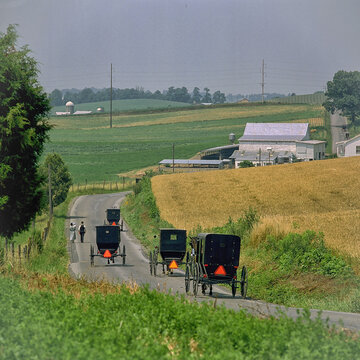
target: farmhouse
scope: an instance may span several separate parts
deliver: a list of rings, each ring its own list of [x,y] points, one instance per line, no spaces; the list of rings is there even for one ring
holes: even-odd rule
[[[245,157],[256,165],[276,164],[277,163],[292,162],[295,158],[304,161],[319,160],[325,158],[325,141],[314,140],[310,140],[309,127],[309,123],[247,123],[245,129],[243,136],[239,138],[239,149],[230,156],[235,161],[235,167],[238,167],[240,162],[244,161]]]
[[[337,151],[337,155],[338,157],[342,157],[359,156],[360,154],[360,135],[358,135],[350,139],[336,143]]]

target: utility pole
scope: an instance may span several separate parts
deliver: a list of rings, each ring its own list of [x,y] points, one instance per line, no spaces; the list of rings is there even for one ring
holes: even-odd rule
[[[264,58],[262,61],[262,71],[261,69],[262,76],[262,80],[261,84],[262,88],[262,103],[264,103],[264,88],[265,82],[264,84],[265,72]]]
[[[111,79],[110,83],[111,81],[110,88],[110,128],[112,128],[112,62],[111,64]]]
[[[51,180],[51,168],[49,163],[48,168],[48,178],[49,196],[49,218],[51,219],[53,214],[52,197]]]

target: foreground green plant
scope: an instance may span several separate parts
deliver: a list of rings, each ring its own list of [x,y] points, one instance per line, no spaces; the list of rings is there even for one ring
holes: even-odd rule
[[[0,276],[0,359],[24,358],[53,359],[180,359],[196,359],[200,358],[225,359],[355,359],[360,350],[360,343],[356,335],[352,337],[323,325],[321,320],[311,321],[309,312],[304,312],[296,321],[283,317],[279,321],[273,318],[263,319],[254,318],[241,311],[237,312],[204,304],[189,303],[183,298],[179,298],[143,288],[124,286],[119,287],[117,292],[106,295],[99,293],[89,293],[85,284],[83,293],[75,297],[60,288],[55,292],[37,290],[30,292],[21,288],[17,281]]]

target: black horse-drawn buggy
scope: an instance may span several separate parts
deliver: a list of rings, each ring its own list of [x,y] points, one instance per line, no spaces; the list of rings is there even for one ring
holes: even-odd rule
[[[104,258],[108,260],[108,264],[115,262],[115,257],[121,256],[123,265],[125,265],[126,254],[125,251],[125,245],[123,245],[122,253],[120,253],[120,232],[121,230],[119,226],[109,225],[102,225],[100,226],[96,226],[96,243],[98,250],[96,254],[95,253],[94,245],[90,245],[90,262],[91,266],[94,266],[94,257],[99,256]]]
[[[123,222],[120,223],[120,209],[116,208],[106,209],[106,217],[108,225],[116,225],[120,226],[122,232],[123,226]]]
[[[157,272],[157,265],[160,264],[162,265],[162,271],[165,275],[165,267],[167,273],[173,273],[173,270],[178,268],[183,262],[186,252],[186,238],[187,240],[186,230],[178,229],[160,229],[160,235],[159,248],[157,245],[154,250],[150,252],[149,258],[150,268],[150,274],[156,276]],[[161,260],[159,260],[159,255],[160,253]]]
[[[237,272],[239,264],[241,241],[240,237],[233,235],[221,234],[201,233],[191,239],[192,248],[190,260],[186,265],[185,278],[185,288],[187,293],[189,292],[191,280],[195,297],[198,292],[198,288],[200,284],[203,295],[209,286],[209,295],[212,295],[212,288],[214,284],[227,284],[231,285],[233,298],[235,297],[237,288],[240,288],[242,297],[246,298],[247,286],[247,271],[246,266],[242,266],[240,282],[237,279]]]

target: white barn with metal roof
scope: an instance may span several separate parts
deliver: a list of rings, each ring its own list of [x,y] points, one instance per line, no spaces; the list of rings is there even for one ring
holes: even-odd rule
[[[243,136],[239,138],[239,152],[255,152],[265,154],[273,152],[285,152],[289,154],[289,161],[291,161],[291,155],[295,156],[297,159],[306,160],[316,160],[325,158],[325,141],[310,140],[309,123],[247,123],[245,129]]]

